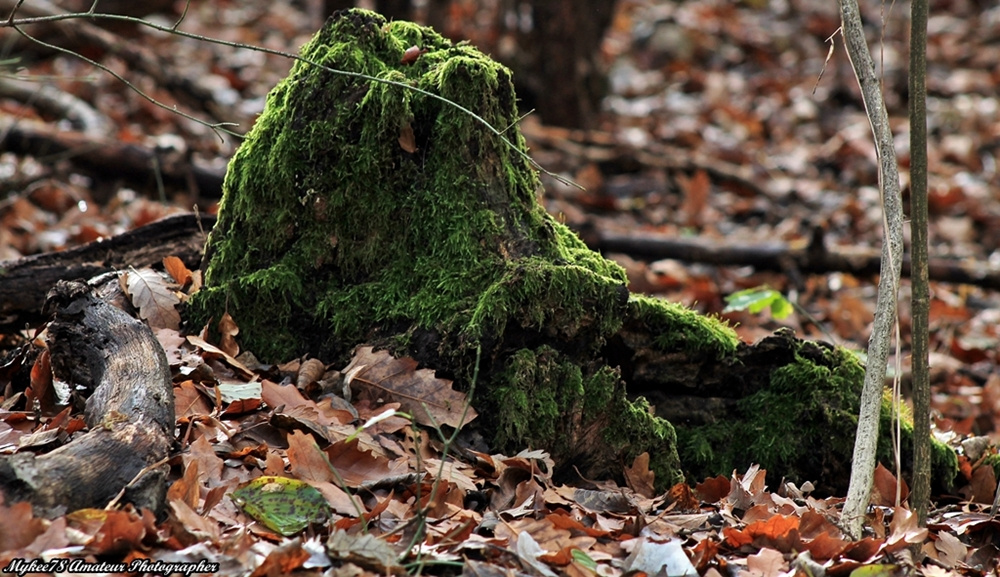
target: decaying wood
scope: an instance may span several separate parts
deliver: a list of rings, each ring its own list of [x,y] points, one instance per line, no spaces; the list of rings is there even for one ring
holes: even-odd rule
[[[80,170],[109,179],[124,179],[137,186],[154,187],[159,183],[189,191],[199,198],[220,199],[224,168],[212,168],[195,161],[182,151],[164,150],[133,143],[126,143],[77,132],[59,130],[49,125],[21,120],[16,122],[0,121],[0,152],[34,156],[43,163],[52,159],[67,161]]]
[[[620,233],[589,231],[580,231],[581,235],[591,248],[607,253],[622,253],[636,258],[649,260],[672,259],[724,266],[752,266],[761,270],[823,274],[831,272],[845,272],[860,277],[869,277],[880,273],[881,255],[878,251],[866,248],[825,247],[818,232],[808,246],[796,246],[778,241],[754,244],[722,242],[703,238],[683,238],[651,233]],[[980,261],[944,259],[930,259],[929,264],[930,280],[959,284],[967,284],[1000,291],[1000,269]],[[907,254],[902,260],[902,276],[910,276],[910,260]]]
[[[167,455],[173,438],[174,403],[169,366],[162,348],[146,325],[97,297],[89,285],[72,282],[59,282],[49,295],[45,310],[54,312],[54,319],[48,328],[48,343],[54,375],[74,385],[81,385],[93,391],[86,404],[85,419],[90,431],[48,454],[19,453],[0,459],[0,489],[6,501],[29,501],[40,515],[51,516],[86,507],[104,507],[125,488],[124,501],[156,511],[164,504],[167,471],[158,465]]]
[[[215,222],[215,217],[210,215],[183,214],[165,218],[140,228],[100,241],[95,241],[67,251],[37,255],[11,261],[0,262],[0,330],[7,328],[20,329],[27,323],[34,323],[41,320],[41,310],[47,292],[60,280],[88,279],[112,270],[147,266],[159,263],[165,256],[178,256],[190,269],[196,269],[200,264],[205,238]]]

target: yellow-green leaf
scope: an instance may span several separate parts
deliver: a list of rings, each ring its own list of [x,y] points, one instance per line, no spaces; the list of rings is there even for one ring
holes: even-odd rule
[[[270,476],[264,476],[245,483],[232,492],[231,497],[248,515],[268,528],[287,537],[303,530],[311,523],[321,523],[329,516],[329,507],[323,495],[316,489],[307,483],[294,479]]]

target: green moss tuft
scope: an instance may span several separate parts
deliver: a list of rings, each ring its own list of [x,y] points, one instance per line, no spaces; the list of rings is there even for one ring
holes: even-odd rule
[[[707,356],[719,359],[734,352],[740,342],[735,332],[721,320],[710,316],[701,315],[685,306],[644,295],[632,295],[629,301],[629,317],[638,320],[656,336],[654,344],[660,351],[684,351],[700,356]]]
[[[846,349],[802,342],[794,362],[772,371],[768,385],[739,401],[738,418],[678,431],[680,455],[693,480],[745,469],[753,462],[765,469],[779,472],[788,479],[797,482],[820,481],[825,492],[837,492],[849,477],[864,369],[855,355]],[[953,451],[935,441],[932,456],[933,476],[937,487],[949,487],[957,470],[957,462]],[[881,410],[879,460],[892,470],[890,434],[891,403],[886,399]],[[902,439],[904,452],[912,450],[912,422],[903,420]],[[804,475],[805,471],[822,471],[822,479]]]

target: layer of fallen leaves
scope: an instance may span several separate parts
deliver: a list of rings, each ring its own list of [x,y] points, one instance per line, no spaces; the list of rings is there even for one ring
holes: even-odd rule
[[[988,516],[985,504],[961,503],[936,511],[928,528],[920,528],[905,505],[906,489],[886,468],[878,469],[867,535],[855,542],[845,537],[838,524],[842,499],[810,497],[811,486],[781,482],[770,492],[758,467],[656,495],[646,453],[624,470],[625,487],[609,481],[581,481],[570,487],[553,481],[554,464],[546,452],[526,450],[512,456],[473,450],[461,428],[476,417],[463,393],[411,359],[395,359],[386,352],[359,346],[351,363],[338,371],[311,357],[279,366],[262,366],[247,351],[235,357],[238,328],[229,317],[219,323],[229,345],[213,346],[202,336],[185,336],[170,326],[175,303],[187,297],[181,286],[199,275],[172,261],[169,275],[148,269],[123,272],[121,279],[133,305],[155,331],[171,362],[177,406],[177,436],[165,517],[134,509],[82,510],[51,520],[36,518],[27,503],[0,504],[0,567],[19,559],[80,559],[88,563],[209,563],[218,573],[261,575],[297,574],[362,575],[429,573],[580,575],[752,575],[766,577],[788,574],[874,576],[901,574],[912,567],[914,546],[926,556],[921,569],[927,575],[985,575],[996,569],[999,520]],[[57,448],[83,427],[62,399],[33,403],[54,387],[43,337],[26,346],[37,349],[27,388],[0,399],[0,453]],[[7,391],[19,384],[7,377]]]

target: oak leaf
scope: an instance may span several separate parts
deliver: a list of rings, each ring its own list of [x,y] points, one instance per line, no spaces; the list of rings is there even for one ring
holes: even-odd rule
[[[159,328],[166,328],[178,330],[180,325],[180,316],[175,307],[180,301],[161,274],[151,269],[146,268],[137,270],[133,269],[123,274],[123,285],[129,295],[134,306],[138,308],[140,316],[154,329]]]

